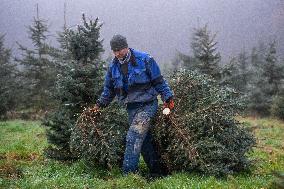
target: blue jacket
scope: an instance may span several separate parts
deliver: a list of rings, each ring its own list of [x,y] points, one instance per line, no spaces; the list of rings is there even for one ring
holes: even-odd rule
[[[145,102],[149,102],[156,99],[158,94],[160,94],[164,102],[171,98],[173,94],[169,87],[167,83],[161,74],[159,67],[154,59],[149,55],[143,52],[140,52],[130,48],[131,55],[130,60],[128,63],[128,73],[125,75],[122,73],[121,66],[117,58],[114,58],[110,64],[107,73],[105,77],[104,88],[100,98],[96,103],[101,107],[107,106],[111,102],[116,95],[119,102],[124,105],[134,103]]]

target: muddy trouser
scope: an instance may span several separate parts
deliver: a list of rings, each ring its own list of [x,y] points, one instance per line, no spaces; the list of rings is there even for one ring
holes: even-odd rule
[[[124,156],[123,167],[123,173],[126,174],[131,172],[135,173],[138,169],[139,158],[141,152],[145,162],[150,170],[151,173],[159,173],[160,169],[159,161],[159,157],[157,152],[153,144],[153,139],[151,134],[149,130],[152,127],[151,122],[151,118],[153,118],[157,112],[158,104],[157,100],[151,101],[153,102],[142,104],[136,107],[129,107],[127,108],[130,127],[127,134],[126,139],[126,147]]]

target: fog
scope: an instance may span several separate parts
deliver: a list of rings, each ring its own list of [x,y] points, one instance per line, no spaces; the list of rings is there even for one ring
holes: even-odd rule
[[[66,19],[68,27],[73,27],[80,23],[82,13],[86,14],[87,18],[94,18],[99,17],[100,21],[104,23],[101,32],[101,36],[104,40],[105,56],[110,55],[109,40],[114,34],[119,33],[126,36],[130,47],[149,52],[161,63],[169,63],[177,51],[189,54],[190,50],[191,35],[194,28],[208,24],[209,29],[214,33],[217,33],[218,47],[225,61],[232,56],[244,49],[248,51],[260,41],[266,42],[272,39],[276,39],[278,43],[278,48],[279,54],[284,54],[284,0],[153,0],[138,0],[134,1],[128,0],[46,0],[0,0],[0,34],[5,34],[5,44],[17,54],[17,48],[16,41],[27,46],[31,46],[31,42],[28,40],[27,27],[36,15],[36,4],[38,3],[40,17],[48,20],[51,39],[50,43],[55,45],[56,31],[62,31],[64,20],[64,1],[66,4]]]

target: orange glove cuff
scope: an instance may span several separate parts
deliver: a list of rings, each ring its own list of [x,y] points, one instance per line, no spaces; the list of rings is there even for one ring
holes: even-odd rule
[[[174,109],[174,102],[172,98],[168,103],[164,103],[164,108],[169,108],[170,110]]]

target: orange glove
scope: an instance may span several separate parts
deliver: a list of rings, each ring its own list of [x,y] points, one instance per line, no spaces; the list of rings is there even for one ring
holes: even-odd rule
[[[169,101],[164,103],[164,108],[169,108],[171,110],[175,109],[174,108],[174,102],[172,98],[168,100]]]

